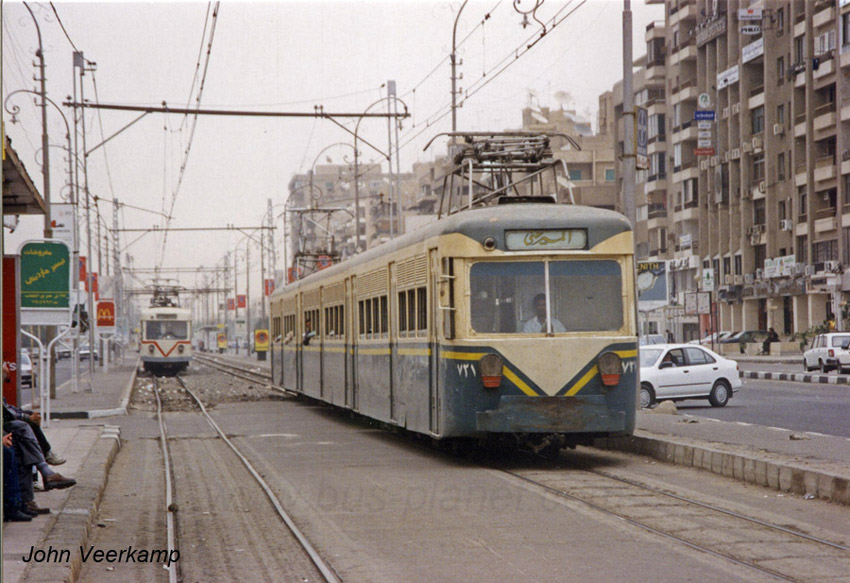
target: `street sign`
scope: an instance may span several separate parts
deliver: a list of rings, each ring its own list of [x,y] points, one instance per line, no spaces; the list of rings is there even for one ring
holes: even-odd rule
[[[70,269],[69,249],[64,242],[54,241],[32,241],[23,244],[20,250],[21,260],[21,307],[25,309],[69,309]]]
[[[698,107],[704,110],[709,108],[711,104],[710,99],[710,95],[707,93],[701,93],[698,97]]]
[[[269,337],[268,330],[262,329],[256,329],[255,332],[254,344],[254,348],[256,352],[263,352],[268,351],[269,343]]]
[[[712,147],[706,147],[702,148],[694,148],[694,155],[699,156],[711,156],[715,155],[715,149]]]
[[[715,110],[696,110],[694,113],[694,120],[701,121],[715,121]]]
[[[762,30],[760,25],[747,25],[741,27],[740,32],[745,35],[756,35],[761,34]]]

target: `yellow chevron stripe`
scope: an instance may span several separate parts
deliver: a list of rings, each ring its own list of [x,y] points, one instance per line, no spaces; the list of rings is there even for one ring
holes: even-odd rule
[[[514,373],[504,365],[502,371],[503,376],[507,377],[510,381],[516,385],[521,391],[529,396],[538,396],[533,390]]]
[[[565,396],[572,396],[579,392],[598,372],[598,368],[595,364],[591,369],[574,384],[565,394]]]

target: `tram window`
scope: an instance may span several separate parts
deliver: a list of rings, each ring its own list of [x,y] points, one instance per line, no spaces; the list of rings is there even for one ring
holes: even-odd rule
[[[417,305],[417,332],[424,332],[427,328],[427,312],[426,289],[424,286],[416,289]]]
[[[575,260],[573,261],[554,261],[549,264],[550,274],[550,299],[553,316],[559,319],[569,331],[619,330],[623,324],[622,275],[620,265],[614,260]]]
[[[386,337],[388,333],[389,326],[388,321],[388,296],[385,295],[380,297],[380,332],[382,337]]]
[[[472,327],[476,332],[489,333],[514,333],[522,329],[522,323],[534,317],[532,298],[545,290],[544,262],[479,262],[472,266],[470,272],[471,303],[470,314]]]
[[[152,340],[168,339],[169,340],[182,340],[188,338],[188,322],[182,321],[147,321],[145,333],[147,339]]]
[[[345,309],[342,305],[337,307],[338,313],[338,320],[337,327],[338,335],[344,336],[345,332]]]
[[[272,338],[278,338],[281,334],[281,319],[278,315],[272,318]]]
[[[407,332],[408,328],[407,323],[408,319],[407,315],[407,305],[406,301],[407,297],[407,292],[403,291],[398,293],[398,308],[399,330],[401,336],[407,336]]]

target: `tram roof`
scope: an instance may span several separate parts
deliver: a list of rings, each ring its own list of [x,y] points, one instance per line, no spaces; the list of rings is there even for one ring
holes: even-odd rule
[[[460,233],[477,240],[482,240],[493,233],[497,221],[499,231],[529,229],[531,225],[535,229],[587,228],[588,244],[589,248],[617,234],[632,230],[626,217],[615,211],[580,205],[529,203],[499,205],[463,211],[428,224],[318,272],[312,273],[303,279],[275,290],[273,296],[290,291],[301,282],[309,283],[317,273],[321,273],[323,277],[346,271],[352,267],[436,236]]]

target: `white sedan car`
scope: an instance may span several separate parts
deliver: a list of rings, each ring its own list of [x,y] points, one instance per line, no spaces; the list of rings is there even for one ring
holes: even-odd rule
[[[704,347],[687,344],[640,345],[640,373],[641,377],[640,398],[640,408],[649,407],[659,401],[668,400],[677,401],[685,399],[707,399],[713,407],[724,407],[742,384],[737,362],[723,357]]]

